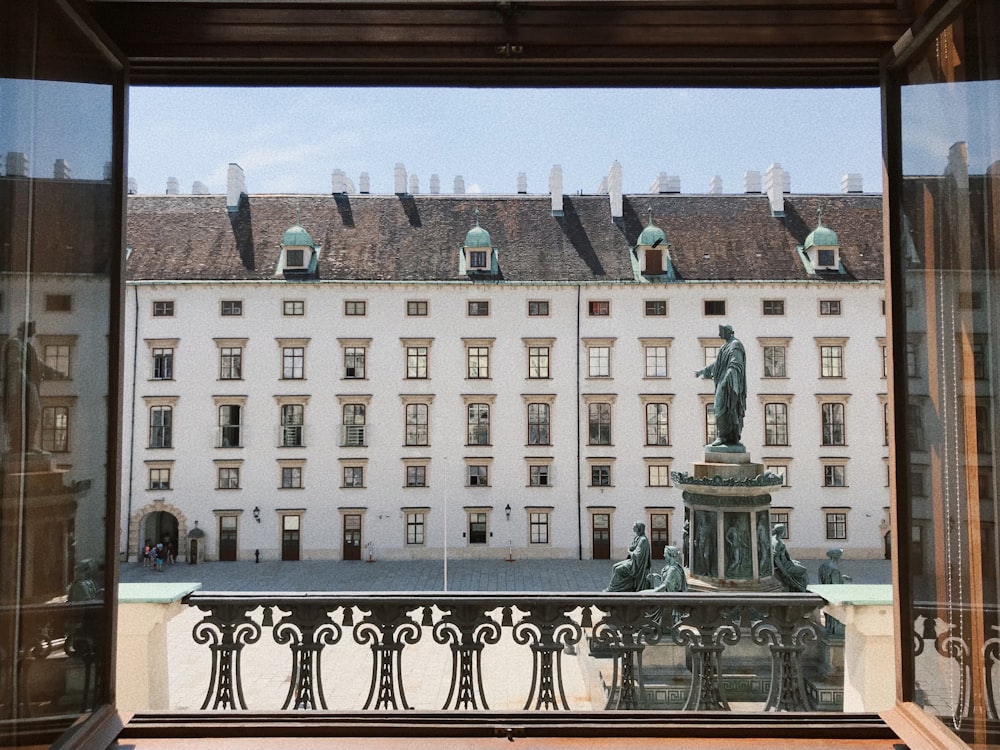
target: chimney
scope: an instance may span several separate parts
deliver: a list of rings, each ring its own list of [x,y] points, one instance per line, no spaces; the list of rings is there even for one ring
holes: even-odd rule
[[[609,191],[608,188],[608,180],[607,176],[603,176],[599,185],[597,189],[597,194],[602,195],[607,195]],[[582,194],[582,191],[579,193]]]
[[[429,189],[431,194],[436,195],[440,194],[440,178],[438,174],[431,174],[429,181]]]
[[[72,179],[71,174],[71,168],[69,164],[65,159],[60,158],[55,160],[53,171],[53,178],[59,180],[68,180]]]
[[[719,195],[723,194],[723,182],[721,176],[715,175],[710,181],[708,194],[715,195]]]
[[[784,170],[779,163],[772,163],[768,168],[765,174],[765,182],[766,190],[769,200],[772,216],[777,217],[784,216],[784,208],[783,195],[785,191],[786,185],[789,181]]]
[[[465,195],[465,184],[464,179],[462,175],[457,175],[454,179],[454,194],[459,195]]]
[[[649,188],[649,193],[664,193],[668,191],[665,189],[668,179],[666,172],[660,172],[654,179]]]
[[[361,172],[359,178],[359,192],[362,194],[370,194],[370,177],[368,172]]]
[[[517,194],[527,194],[527,178],[525,172],[519,172],[517,180]]]
[[[761,187],[761,176],[759,171],[753,170],[744,172],[744,194],[758,194],[762,192]]]
[[[191,191],[192,195],[206,195],[210,194],[208,187],[202,182],[197,180],[193,182]]]
[[[353,184],[342,169],[334,169],[331,175],[331,187],[333,195],[342,194],[349,194],[355,192]]]
[[[6,156],[6,175],[9,177],[28,177],[28,160],[26,155],[22,152],[8,152]]]
[[[616,159],[611,166],[608,177],[608,191],[612,220],[623,218],[622,173],[622,168],[620,163]]]
[[[129,195],[134,195],[138,194],[138,186],[137,179],[129,176],[127,183],[127,190]]]
[[[420,191],[419,186],[419,179],[417,175],[414,174],[409,176],[409,188],[408,192],[413,195],[419,194]]]
[[[861,173],[847,173],[842,176],[841,183],[841,192],[846,194],[851,193],[863,193],[863,178]]]
[[[660,193],[679,194],[681,191],[679,176],[673,175],[666,175],[665,180],[660,187]]]
[[[241,201],[246,195],[245,175],[243,170],[237,163],[230,163],[228,166],[227,179],[227,211],[233,213],[238,211]]]
[[[166,194],[169,195],[179,195],[179,180],[175,177],[168,177],[167,183]]]
[[[403,163],[397,162],[394,169],[394,193],[398,195],[407,193],[407,173]]]
[[[551,211],[553,216],[560,216],[564,214],[563,203],[563,174],[561,165],[556,164],[552,166],[549,178],[549,190],[551,198]]]

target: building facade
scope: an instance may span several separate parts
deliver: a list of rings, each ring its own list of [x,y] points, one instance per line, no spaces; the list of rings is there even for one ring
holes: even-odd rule
[[[337,559],[617,557],[625,552],[634,520],[645,521],[656,554],[683,539],[683,498],[669,474],[688,470],[712,438],[712,381],[694,377],[720,347],[719,324],[732,324],[747,350],[748,406],[742,439],[753,459],[786,479],[773,499],[774,522],[785,522],[796,554],[819,557],[832,545],[855,557],[884,556],[888,529],[888,450],[885,328],[880,196],[855,193],[799,197],[780,192],[730,195],[616,194],[613,168],[608,194],[492,196],[336,193],[324,196],[247,196],[240,169],[232,165],[229,195],[129,196],[125,400],[135,412],[123,435],[122,551],[133,560],[147,540],[174,543],[188,556],[193,529],[206,559]]]

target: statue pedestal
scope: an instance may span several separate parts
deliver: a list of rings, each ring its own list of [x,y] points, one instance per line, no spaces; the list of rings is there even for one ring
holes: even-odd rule
[[[690,589],[697,591],[721,590],[778,591],[783,587],[773,576],[770,515],[771,495],[781,484],[780,477],[763,474],[763,464],[751,462],[749,453],[741,446],[707,446],[703,461],[693,463],[693,474],[677,473],[673,475],[674,483],[682,488],[689,533],[685,553],[689,563],[688,584]]]

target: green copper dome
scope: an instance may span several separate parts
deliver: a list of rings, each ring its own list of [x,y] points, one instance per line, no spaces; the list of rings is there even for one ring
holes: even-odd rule
[[[492,248],[492,244],[490,234],[479,225],[477,220],[477,225],[467,233],[464,244],[465,248]]]
[[[826,247],[833,246],[839,246],[839,239],[834,231],[821,224],[807,236],[804,246],[806,250],[814,246]]]
[[[636,244],[639,246],[653,246],[658,240],[660,244],[666,243],[666,236],[662,229],[650,223],[640,234]]]
[[[301,225],[297,224],[288,228],[284,233],[281,244],[284,246],[304,246],[313,247],[314,244],[311,236]]]

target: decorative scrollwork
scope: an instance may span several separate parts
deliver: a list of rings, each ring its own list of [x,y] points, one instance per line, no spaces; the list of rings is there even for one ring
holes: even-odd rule
[[[369,645],[373,656],[371,682],[364,709],[409,709],[402,679],[402,652],[405,646],[417,643],[421,636],[421,628],[407,613],[414,605],[387,600],[383,602],[366,602],[364,606],[367,611],[361,622],[354,626],[353,639],[360,645]]]
[[[582,637],[582,629],[579,623],[568,616],[567,612],[577,607],[573,604],[544,601],[532,604],[529,611],[513,626],[513,636],[516,643],[530,646],[533,655],[531,685],[524,709],[544,709],[569,710],[564,688],[561,657],[564,649],[576,645]]]
[[[765,711],[804,711],[815,710],[806,688],[802,664],[802,657],[807,641],[818,639],[817,624],[809,618],[810,610],[794,605],[783,606],[777,605],[751,624],[751,637],[756,644],[768,645],[771,656],[771,673],[770,686]]]
[[[209,613],[193,627],[194,642],[201,645],[209,644],[212,655],[212,670],[208,690],[201,708],[240,710],[247,709],[242,687],[241,657],[244,646],[259,641],[262,627],[250,618],[248,612],[258,607],[257,603],[240,601],[203,606],[197,603],[198,608]]]
[[[956,625],[945,622],[935,640],[935,648],[938,654],[956,662],[959,669],[959,686],[958,695],[955,701],[953,718],[959,722],[965,717],[970,716],[971,707],[970,702],[970,650],[968,642],[962,635],[954,633]]]
[[[321,660],[323,649],[340,641],[342,628],[331,619],[328,605],[306,601],[280,605],[281,609],[289,612],[274,626],[273,637],[276,643],[290,646],[292,658],[292,674],[288,692],[282,709],[326,709],[327,705],[322,685]]]
[[[452,672],[449,692],[442,709],[446,710],[453,709],[489,709],[484,692],[482,674],[482,652],[486,645],[494,645],[500,640],[501,627],[484,612],[481,605],[464,605],[453,603],[449,609],[433,627],[432,634],[436,643],[450,645],[452,660]]]
[[[660,639],[662,617],[660,608],[652,609],[645,603],[625,603],[605,606],[607,614],[593,628],[593,641],[603,646],[613,655],[613,676],[606,709],[641,709],[646,707],[642,662],[643,652],[646,646],[658,643]]]

